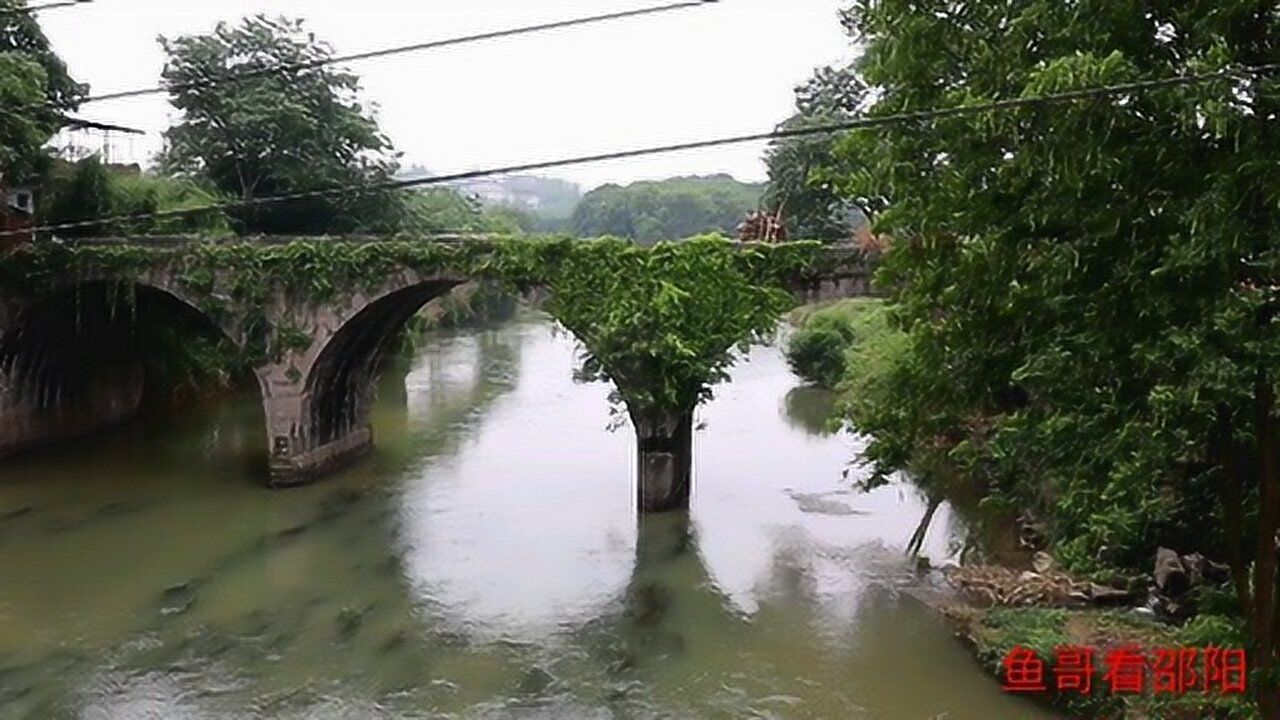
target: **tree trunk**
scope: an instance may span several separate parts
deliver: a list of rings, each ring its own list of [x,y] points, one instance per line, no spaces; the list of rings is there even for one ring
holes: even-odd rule
[[[631,413],[637,436],[638,465],[637,504],[641,514],[688,510],[692,485],[692,447],[693,413],[691,409],[683,411],[651,411]]]
[[[1277,610],[1275,590],[1277,569],[1276,534],[1280,521],[1280,471],[1277,442],[1272,414],[1275,400],[1267,373],[1260,373],[1255,395],[1256,420],[1255,425],[1256,440],[1259,459],[1259,506],[1253,581],[1253,594],[1256,655],[1255,663],[1258,667],[1270,669],[1275,667],[1275,648],[1273,635]],[[1268,683],[1257,689],[1259,704],[1265,718],[1275,718],[1280,711],[1280,699],[1273,684]]]
[[[908,543],[906,552],[909,557],[917,557],[920,553],[933,519],[943,500],[941,496],[930,495],[928,505],[925,513]]]

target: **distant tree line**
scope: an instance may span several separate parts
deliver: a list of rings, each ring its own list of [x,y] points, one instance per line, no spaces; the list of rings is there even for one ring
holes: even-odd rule
[[[572,231],[579,236],[609,235],[631,239],[646,244],[668,239],[680,239],[711,232],[732,235],[748,213],[759,205],[763,185],[743,183],[726,174],[703,177],[683,177],[660,181],[637,182],[627,186],[605,185],[587,193],[573,213],[571,224]]]

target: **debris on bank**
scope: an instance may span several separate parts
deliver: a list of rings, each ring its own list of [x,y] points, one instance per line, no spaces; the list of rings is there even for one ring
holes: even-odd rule
[[[1157,552],[1151,574],[1112,578],[1103,583],[1075,576],[1059,566],[1046,552],[1036,552],[1028,569],[996,565],[951,566],[938,573],[955,592],[930,603],[954,624],[958,636],[971,647],[984,668],[996,677],[1002,677],[1004,659],[1014,647],[1029,648],[1049,662],[1059,646],[1091,647],[1099,658],[1116,648],[1135,647],[1151,653],[1160,648],[1221,646],[1243,647],[1243,630],[1223,609],[1230,601],[1229,569],[1196,553],[1184,556],[1163,547]],[[1183,695],[1112,695],[1101,689],[1104,684],[1099,674],[1093,695],[1046,694],[1043,699],[1077,718],[1108,718],[1122,720],[1167,720],[1254,717],[1252,705],[1246,697],[1194,693]]]
[[[1051,607],[1121,606],[1134,604],[1142,596],[1127,580],[1122,586],[1110,586],[1079,579],[1059,568],[1050,556],[1042,552],[1036,554],[1033,569],[1020,571],[1009,567],[989,565],[944,568],[944,577],[971,602],[984,606],[1026,607],[1030,606]]]

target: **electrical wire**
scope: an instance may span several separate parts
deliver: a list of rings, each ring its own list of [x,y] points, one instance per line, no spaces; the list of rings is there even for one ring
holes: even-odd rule
[[[39,226],[21,231],[0,232],[0,238],[39,232],[50,232],[91,227],[108,223],[136,221],[189,215],[204,212],[249,208],[303,199],[352,194],[362,194],[453,183],[465,180],[554,168],[761,141],[769,141],[872,128],[1118,95],[1233,78],[1255,77],[1280,72],[1280,62],[1264,65],[1230,68],[1215,71],[1085,88],[1044,95],[1013,98],[984,103],[897,113],[797,128],[633,149],[491,168],[430,177],[333,187],[201,206],[143,213],[107,216],[89,220]]]
[[[65,0],[58,2],[52,2],[38,5],[28,6],[22,6],[14,8],[0,9],[0,16],[9,15],[22,15],[35,13],[46,10],[62,8],[92,3],[95,0]]]
[[[557,21],[432,41],[392,47],[298,63],[289,63],[226,74],[189,82],[152,86],[88,96],[77,101],[77,106],[92,103],[158,94],[198,88],[204,88],[282,73],[294,73],[336,64],[377,58],[400,54],[430,50],[484,41],[637,17],[697,7],[717,2],[719,0],[687,0],[664,5]],[[71,0],[71,4],[93,0]]]

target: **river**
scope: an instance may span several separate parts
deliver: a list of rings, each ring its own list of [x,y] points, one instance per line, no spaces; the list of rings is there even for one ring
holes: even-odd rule
[[[276,493],[263,488],[265,441],[259,400],[253,392],[181,413],[155,413],[102,435],[6,461],[0,468],[0,718],[165,718],[823,718],[884,720],[1050,718],[1040,707],[1003,694],[938,618],[912,596],[919,583],[901,551],[925,508],[918,491],[902,483],[859,494],[842,475],[860,448],[856,437],[822,432],[825,395],[798,386],[776,347],[756,348],[698,416],[693,512],[635,521],[630,429],[611,431],[607,386],[574,382],[575,342],[531,314],[494,329],[454,331],[431,336],[404,368],[384,375],[374,419],[378,448],[365,463],[308,487]],[[934,559],[948,557],[964,535],[963,521],[944,505],[925,544]]]

